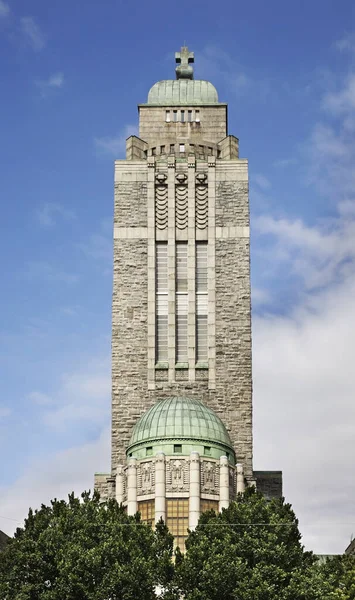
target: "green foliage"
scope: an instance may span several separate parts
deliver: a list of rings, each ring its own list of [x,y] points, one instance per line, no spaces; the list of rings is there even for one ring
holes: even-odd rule
[[[177,550],[173,564],[173,538],[161,520],[154,530],[141,522],[139,515],[130,518],[114,499],[102,504],[97,494],[84,493],[80,499],[70,495],[68,502],[53,500],[50,506],[43,506],[36,512],[30,511],[24,527],[18,530],[0,556],[0,600],[153,600],[157,597],[156,586],[160,586],[160,600],[281,600],[355,600],[355,562],[353,557],[338,557],[319,567],[313,553],[304,551],[298,527],[298,522],[290,506],[282,501],[267,502],[254,488],[249,488],[244,495],[238,495],[237,500],[219,515],[211,511],[202,515],[195,531],[190,533],[186,543],[187,551],[184,556]]]
[[[282,501],[267,501],[253,488],[249,488],[244,495],[238,495],[237,501],[217,515],[213,511],[203,514],[195,531],[191,532],[186,543],[187,551],[176,567],[176,583],[186,600],[265,600],[328,600],[330,591],[330,587],[315,564],[316,560],[312,553],[304,551],[298,527],[298,522],[290,506]]]
[[[321,568],[324,578],[331,583],[333,591],[330,597],[333,600],[355,600],[355,555],[341,555],[327,560],[327,562]]]
[[[0,557],[0,600],[138,600],[153,600],[155,596],[155,585],[164,585],[172,576],[172,557],[173,539],[162,522],[158,524],[155,531],[147,525],[141,523],[139,515],[130,518],[114,499],[104,503],[100,503],[98,494],[83,493],[81,500],[70,494],[68,502],[53,500],[50,506],[43,506],[36,512],[30,510],[23,529],[17,529],[16,534]]]

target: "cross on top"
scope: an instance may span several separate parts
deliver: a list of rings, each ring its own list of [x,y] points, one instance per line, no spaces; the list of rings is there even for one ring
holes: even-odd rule
[[[193,67],[190,65],[194,63],[194,53],[189,51],[187,46],[183,46],[181,49],[181,52],[175,52],[175,60],[177,64],[175,71],[176,71],[176,78],[178,79],[182,78],[187,79],[193,79]]]

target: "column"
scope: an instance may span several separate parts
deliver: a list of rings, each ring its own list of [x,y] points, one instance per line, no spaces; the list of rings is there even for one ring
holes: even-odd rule
[[[243,464],[239,463],[236,466],[236,475],[237,493],[244,493],[245,489],[244,469]]]
[[[119,505],[123,502],[124,496],[124,477],[123,466],[118,464],[116,474],[116,499]]]
[[[148,276],[148,332],[148,346],[147,350],[148,356],[147,372],[148,378],[148,390],[155,390],[155,157],[148,157],[147,162],[147,228]]]
[[[190,479],[189,502],[189,529],[193,530],[196,528],[200,514],[200,457],[198,452],[192,452],[190,456]]]
[[[196,352],[195,344],[196,338],[196,325],[195,321],[196,309],[195,272],[196,271],[195,258],[195,230],[196,226],[195,209],[195,189],[196,161],[195,156],[189,156],[188,159],[188,351],[189,373],[189,381],[195,381],[195,374]]]
[[[220,488],[219,509],[220,513],[223,508],[228,508],[229,504],[229,467],[228,460],[226,456],[222,456],[220,459]]]
[[[175,312],[175,156],[169,156],[168,159],[168,352],[169,374],[169,381],[172,382],[175,380],[175,319],[176,319]]]
[[[130,458],[128,463],[127,472],[127,511],[128,515],[134,515],[137,511],[137,458]]]
[[[216,177],[216,158],[210,155],[208,158],[208,268],[208,353],[209,375],[209,381],[208,385],[210,391],[216,389],[216,353],[215,330],[216,297],[215,262],[216,233],[215,220]]]
[[[165,523],[166,521],[166,469],[165,456],[163,452],[159,452],[156,456],[155,463],[155,522],[157,523],[161,517]]]

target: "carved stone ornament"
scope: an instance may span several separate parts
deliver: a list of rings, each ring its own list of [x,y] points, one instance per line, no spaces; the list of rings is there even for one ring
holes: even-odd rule
[[[189,466],[187,460],[177,459],[175,460],[171,460],[167,462],[166,478],[167,490],[172,492],[179,491],[189,491]]]
[[[162,172],[158,172],[155,177],[157,183],[162,184],[166,181],[168,175]]]
[[[155,486],[155,471],[153,462],[145,462],[138,465],[137,476],[137,491],[138,495],[143,495],[154,494]]]
[[[209,494],[219,493],[219,465],[211,461],[203,461],[201,465],[201,488],[202,492]]]
[[[197,182],[201,184],[206,184],[207,182],[207,174],[205,173],[197,173],[196,178]]]
[[[185,183],[187,179],[187,174],[183,173],[177,173],[176,176],[176,180],[181,184]]]

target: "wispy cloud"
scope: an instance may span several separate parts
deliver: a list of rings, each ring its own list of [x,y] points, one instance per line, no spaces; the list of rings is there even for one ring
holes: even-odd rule
[[[51,227],[57,224],[58,219],[71,220],[75,219],[75,214],[73,210],[67,208],[60,204],[56,203],[46,202],[41,206],[36,209],[35,213],[35,217],[39,224],[44,227]]]
[[[102,260],[106,263],[111,265],[112,261],[112,224],[111,220],[103,220],[100,224],[99,231],[88,236],[85,242],[78,244],[81,250],[89,259]]]
[[[38,87],[43,97],[47,96],[50,91],[61,88],[64,84],[64,74],[60,72],[50,76],[46,79],[42,79],[34,81],[37,87]]]
[[[45,46],[46,41],[43,33],[33,17],[31,15],[26,17],[22,17],[20,21],[21,30],[28,44],[36,51],[42,50]]]
[[[56,407],[53,409],[44,413],[42,418],[44,423],[48,426],[57,430],[67,429],[70,426],[86,423],[90,423],[96,426],[103,425],[109,417],[110,404],[109,400],[110,396],[111,383],[110,370],[110,360],[92,362],[89,367],[75,373],[71,373],[63,375],[61,385],[56,397]]]
[[[198,53],[198,61],[196,67],[196,73],[198,78],[218,81],[222,81],[227,88],[238,97],[248,95],[252,93],[254,98],[263,100],[268,97],[272,89],[271,82],[267,77],[256,76],[245,66],[237,63],[234,57],[219,47],[210,45],[205,47],[202,51]]]
[[[10,13],[10,8],[8,4],[3,0],[0,0],[0,18],[4,18],[8,16]]]
[[[277,168],[287,168],[287,167],[295,165],[298,162],[296,158],[285,158],[283,159],[279,159],[275,161],[274,160],[273,166]]]
[[[99,154],[106,154],[118,158],[124,155],[126,146],[126,140],[129,136],[134,135],[138,135],[138,129],[136,125],[126,125],[123,131],[115,136],[111,137],[110,136],[104,137],[95,137],[94,142],[96,150]]]
[[[336,47],[339,51],[346,51],[355,52],[355,35],[354,33],[351,33],[338,40],[335,45]]]
[[[28,394],[28,400],[33,403],[42,406],[47,406],[53,404],[53,398],[52,398],[48,395],[42,392],[34,391]]]
[[[269,179],[263,175],[258,173],[252,176],[252,182],[258,185],[258,187],[262,189],[262,190],[266,190],[270,188],[271,187],[271,183]]]
[[[11,412],[10,408],[6,407],[7,406],[0,405],[0,419],[1,419],[5,418],[11,414]]]
[[[73,273],[67,272],[60,268],[58,268],[45,261],[32,261],[27,264],[25,272],[25,276],[29,279],[41,279],[49,281],[53,283],[59,282],[63,283],[70,284],[76,283],[79,279],[78,275]]]

